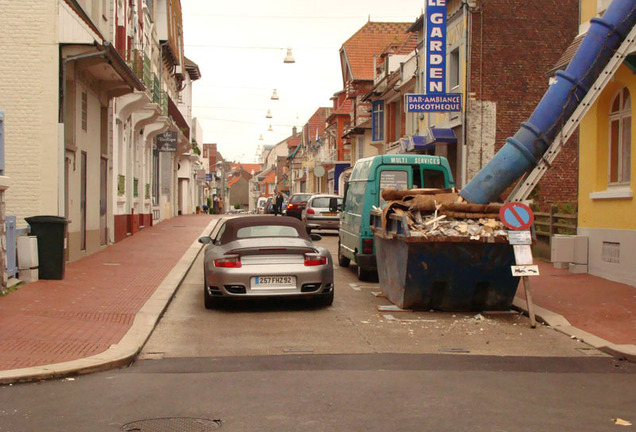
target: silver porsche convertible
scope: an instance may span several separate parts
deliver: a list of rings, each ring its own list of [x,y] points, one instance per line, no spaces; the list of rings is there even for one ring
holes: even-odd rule
[[[304,225],[300,220],[294,218],[266,215],[252,215],[225,218],[221,219],[210,236],[200,238],[199,242],[207,245],[204,258],[204,300],[206,309],[212,308],[227,300],[258,297],[295,297],[313,299],[317,304],[328,306],[333,303],[334,293],[334,278],[332,257],[326,248],[315,245],[313,241],[322,238],[316,234],[308,235]]]

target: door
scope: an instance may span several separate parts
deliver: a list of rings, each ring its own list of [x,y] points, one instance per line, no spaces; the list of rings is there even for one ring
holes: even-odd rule
[[[100,245],[106,245],[107,241],[107,158],[101,158],[100,163]]]
[[[17,243],[16,234],[16,226],[17,220],[16,216],[6,216],[5,222],[6,234],[6,247],[7,269],[7,278],[15,277],[17,272],[17,256],[16,241]]]
[[[86,250],[86,227],[87,223],[86,218],[86,211],[87,189],[87,154],[85,151],[81,151],[80,185],[80,250]]]

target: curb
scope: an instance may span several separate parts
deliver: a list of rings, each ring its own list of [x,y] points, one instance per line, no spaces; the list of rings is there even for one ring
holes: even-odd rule
[[[636,363],[636,345],[629,344],[625,345],[614,344],[604,339],[572,326],[566,318],[561,315],[540,307],[534,305],[536,319],[541,322],[552,327],[557,331],[578,340],[618,359]],[[513,308],[522,312],[528,314],[526,300],[515,297],[513,301]]]
[[[174,295],[202,249],[203,245],[196,239],[142,307],[136,314],[132,326],[124,336],[119,343],[111,345],[107,350],[97,355],[61,363],[25,368],[0,371],[0,385],[64,378],[68,376],[86,374],[122,367],[130,365],[139,353],[150,336],[170,303]],[[214,218],[202,232],[200,236],[208,235],[219,220]]]

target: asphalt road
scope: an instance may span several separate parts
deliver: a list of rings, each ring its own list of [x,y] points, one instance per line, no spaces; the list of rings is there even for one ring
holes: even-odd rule
[[[457,353],[471,355],[539,356],[546,357],[607,356],[544,325],[531,329],[528,318],[518,313],[502,314],[421,312],[382,312],[378,308],[392,305],[387,299],[372,294],[382,292],[379,283],[357,281],[355,266],[335,269],[335,298],[333,306],[328,308],[316,308],[303,302],[264,302],[256,304],[238,304],[216,310],[205,310],[202,302],[203,290],[202,254],[200,254],[154,334],[143,350],[141,359],[200,357],[305,354],[426,353]],[[337,235],[326,231],[320,244],[329,249],[335,258],[337,250]]]
[[[201,262],[195,264],[136,363],[128,368],[63,380],[0,387],[0,431],[224,431],[471,431],[616,431],[616,421],[636,422],[636,364],[618,361],[544,326],[532,330],[526,318],[517,314],[493,315],[405,312],[382,313],[377,308],[390,302],[371,294],[379,289],[377,284],[357,282],[354,269],[336,269],[336,300],[331,308],[315,308],[303,303],[270,303],[208,311],[203,307]],[[333,251],[338,239],[329,235],[322,241]]]

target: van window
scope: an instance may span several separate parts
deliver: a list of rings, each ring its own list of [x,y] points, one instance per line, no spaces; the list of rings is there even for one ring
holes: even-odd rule
[[[405,190],[409,188],[408,181],[408,172],[403,170],[388,170],[380,172],[380,191],[379,206],[383,207],[386,202],[381,196],[381,190],[386,189]]]
[[[364,205],[365,192],[366,186],[366,182],[349,182],[349,188],[347,194],[346,206],[346,210],[351,213],[359,215],[363,215]]]
[[[439,170],[430,170],[426,169],[422,171],[423,182],[421,187],[428,188],[445,188],[446,186],[444,173]]]

